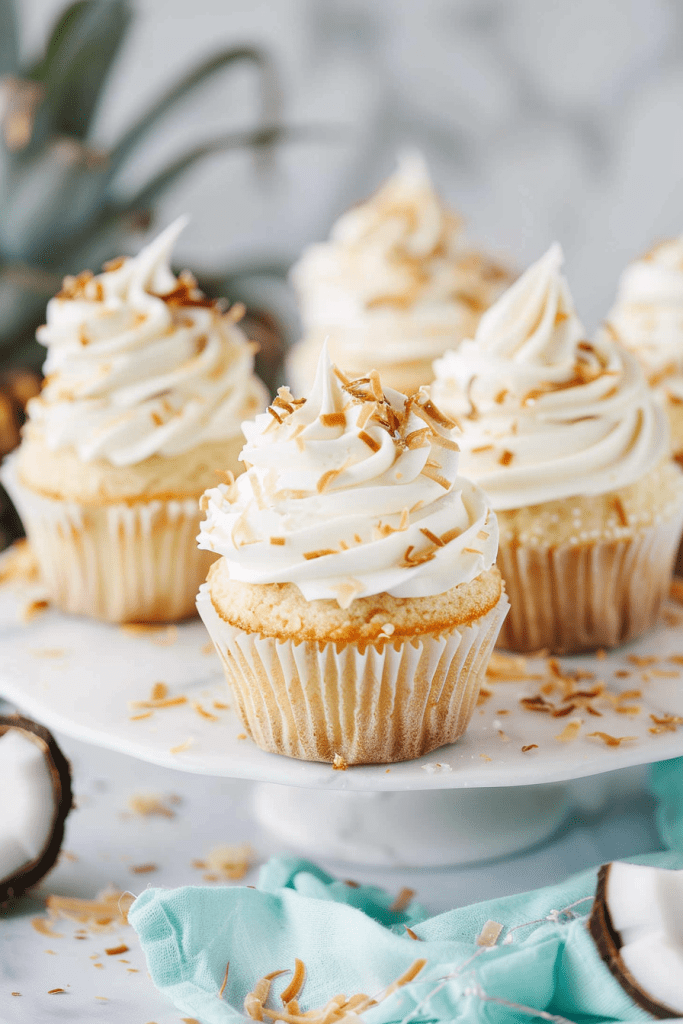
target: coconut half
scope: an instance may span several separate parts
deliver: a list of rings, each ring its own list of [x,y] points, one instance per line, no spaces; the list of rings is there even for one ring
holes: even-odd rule
[[[672,870],[614,862],[600,868],[595,900],[589,923],[590,932],[605,963],[621,986],[637,1004],[658,1019],[664,1019],[683,1016],[683,870]]]
[[[23,893],[42,878],[54,866],[63,840],[65,819],[72,805],[71,774],[69,764],[49,731],[35,722],[19,715],[0,716],[0,905]]]

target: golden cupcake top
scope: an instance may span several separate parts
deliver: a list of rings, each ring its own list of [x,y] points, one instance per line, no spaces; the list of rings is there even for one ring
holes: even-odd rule
[[[206,492],[201,504],[207,516],[201,527],[200,546],[225,556],[231,579],[249,583],[296,583],[307,600],[334,598],[343,608],[359,597],[385,592],[398,598],[439,595],[462,582],[469,582],[494,563],[497,549],[497,523],[481,491],[458,474],[458,439],[452,424],[423,391],[410,398],[382,386],[376,371],[353,382],[331,364],[325,350],[321,356],[312,395],[306,400],[295,398],[283,387],[267,412],[242,425],[247,441],[241,456],[246,472]]]
[[[664,414],[650,393],[635,358],[606,336],[588,341],[561,269],[563,258],[561,248],[556,243],[485,314],[474,337],[435,363],[434,400],[461,423],[462,470],[487,492],[495,510],[508,510],[578,495],[600,494],[622,488],[644,477],[668,452],[668,433]]]
[[[299,294],[304,328],[344,326],[351,333],[340,343],[342,365],[358,365],[353,360],[368,353],[360,349],[356,352],[353,331],[372,330],[380,349],[385,347],[401,358],[429,358],[443,351],[443,338],[430,337],[428,328],[453,331],[461,338],[511,279],[509,273],[496,262],[473,250],[466,240],[461,217],[445,206],[433,187],[424,159],[417,151],[401,154],[396,171],[370,198],[344,213],[333,227],[329,241],[309,246],[292,272],[292,280]]]
[[[36,336],[48,349],[42,393],[28,404],[29,436],[39,436],[51,450],[74,449],[81,461],[103,460],[117,466],[136,464],[154,455],[175,456],[198,446],[238,436],[241,417],[266,403],[265,389],[253,374],[254,347],[235,323],[245,310],[205,298],[189,271],[175,277],[170,268],[170,251],[186,221],[180,218],[135,257],[111,261],[97,277],[89,272],[65,279],[61,292],[48,303],[46,323]]]

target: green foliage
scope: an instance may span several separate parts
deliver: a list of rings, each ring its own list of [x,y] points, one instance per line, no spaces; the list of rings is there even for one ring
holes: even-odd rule
[[[43,315],[45,303],[65,274],[96,266],[121,251],[132,225],[148,220],[155,201],[198,161],[212,152],[245,147],[268,149],[287,135],[280,127],[279,86],[267,53],[249,45],[221,50],[189,72],[162,95],[133,123],[107,154],[94,149],[90,143],[92,124],[133,15],[128,0],[76,0],[61,14],[51,34],[43,57],[31,66],[20,66],[16,9],[12,0],[0,0],[0,360],[4,362],[38,362],[41,357],[32,335]],[[229,134],[192,148],[178,156],[131,195],[122,195],[117,178],[153,128],[198,86],[244,62],[255,66],[260,92],[260,119],[255,130]]]

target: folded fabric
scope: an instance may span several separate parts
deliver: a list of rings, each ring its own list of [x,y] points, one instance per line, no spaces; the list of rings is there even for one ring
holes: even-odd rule
[[[642,1022],[653,1018],[633,1003],[602,962],[585,924],[596,886],[596,870],[586,871],[552,887],[460,908],[428,919],[424,910],[414,904],[399,912],[391,911],[392,898],[378,888],[339,882],[306,860],[273,859],[262,870],[258,887],[148,889],[134,902],[128,918],[140,937],[153,981],[182,1012],[207,1024],[230,1024],[247,1019],[243,1003],[260,978],[279,970],[293,971],[296,957],[306,965],[306,985],[299,999],[302,1012],[324,1006],[334,995],[363,993],[377,998],[419,958],[427,961],[415,978],[361,1013],[366,1024],[431,1024],[462,1021],[495,1024],[528,1021],[542,1013],[543,1019],[594,1024],[611,1021]],[[633,859],[664,868],[683,868],[683,855],[671,851]],[[283,1010],[279,995],[291,978],[290,972],[274,979],[269,1005]],[[503,927],[489,926],[495,945],[477,944],[488,921]]]
[[[664,844],[668,848],[683,853],[683,758],[676,758],[650,765],[650,782],[653,793],[658,800],[658,804],[655,817],[658,830]]]

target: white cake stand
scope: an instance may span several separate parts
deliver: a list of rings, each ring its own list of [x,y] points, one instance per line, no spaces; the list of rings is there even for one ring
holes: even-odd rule
[[[26,621],[21,617],[40,589],[15,583],[0,586],[0,695],[50,728],[82,740],[176,770],[259,782],[254,809],[259,819],[288,845],[301,847],[309,854],[380,865],[454,865],[503,856],[529,847],[552,834],[573,806],[597,808],[612,782],[606,773],[683,755],[683,728],[654,733],[652,716],[683,715],[683,665],[667,659],[683,655],[682,609],[672,606],[658,627],[642,640],[601,660],[591,657],[561,659],[563,668],[588,670],[607,683],[612,695],[639,689],[642,695],[613,705],[597,700],[601,717],[590,716],[579,709],[563,719],[526,710],[519,699],[538,693],[539,680],[486,683],[491,695],[477,710],[466,734],[458,742],[419,759],[390,766],[356,766],[340,772],[327,764],[300,761],[260,751],[245,735],[222,677],[221,667],[200,621],[137,632],[47,610]],[[142,707],[156,682],[166,683],[169,698],[184,698],[184,702],[157,709]],[[568,743],[557,739],[570,719],[582,719],[580,733]],[[599,731],[614,737],[635,737],[613,747],[587,734]],[[529,675],[542,676],[547,667],[541,660],[528,662]],[[637,714],[619,713],[618,707],[638,707]],[[658,659],[652,666],[641,662],[648,656]]]

